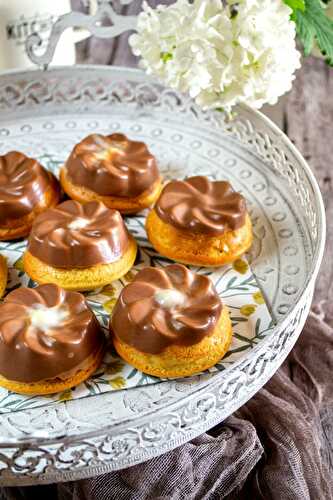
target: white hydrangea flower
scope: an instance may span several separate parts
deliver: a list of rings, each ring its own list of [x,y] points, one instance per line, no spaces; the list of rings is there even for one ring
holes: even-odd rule
[[[142,66],[148,73],[156,76],[168,86],[190,94],[203,108],[216,108],[221,107],[228,110],[237,103],[244,102],[258,109],[265,103],[274,104],[280,96],[291,88],[295,70],[300,66],[300,53],[296,50],[295,35],[295,25],[290,19],[291,10],[280,0],[227,0],[225,7],[221,0],[195,0],[192,4],[187,0],[179,0],[174,4],[167,6],[159,6],[154,10],[145,3],[142,12],[138,18],[137,32],[129,39],[134,54],[142,58]]]

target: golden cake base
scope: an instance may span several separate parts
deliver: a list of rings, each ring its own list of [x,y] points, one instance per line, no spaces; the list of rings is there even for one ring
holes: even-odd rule
[[[165,222],[159,217],[154,208],[149,214],[146,220],[146,229],[149,240],[157,251],[162,255],[172,260],[191,265],[208,266],[219,266],[233,262],[245,253],[250,247],[253,241],[252,224],[249,215],[246,216],[246,220],[244,226],[236,230],[227,232],[220,236],[211,236],[204,234],[196,234],[181,230]]]
[[[76,291],[86,291],[95,289],[106,285],[118,279],[127,273],[132,267],[135,261],[137,252],[137,244],[131,236],[128,249],[120,259],[110,264],[100,264],[86,268],[81,268],[65,269],[52,267],[35,257],[27,250],[23,257],[24,270],[32,279],[40,284],[53,283],[67,290]]]
[[[123,342],[113,334],[113,340],[115,348],[120,357],[133,366],[144,373],[158,377],[166,378],[183,377],[195,374],[205,370],[215,365],[225,355],[229,348],[232,338],[232,326],[227,307],[223,305],[223,309],[217,325],[213,333],[209,336],[204,337],[199,343],[189,346],[178,345],[174,344],[168,347],[162,352],[158,354],[150,354],[144,353],[129,345]]]

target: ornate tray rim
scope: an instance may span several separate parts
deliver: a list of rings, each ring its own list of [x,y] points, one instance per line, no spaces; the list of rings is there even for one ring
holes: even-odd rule
[[[290,351],[298,336],[308,313],[312,297],[315,279],[318,273],[324,250],[326,227],[324,206],[318,184],[309,166],[300,153],[282,131],[265,116],[258,111],[243,106],[239,109],[246,115],[254,116],[276,137],[281,139],[304,170],[310,182],[316,202],[319,215],[318,236],[311,269],[300,295],[299,301],[295,303],[288,313],[276,326],[276,333],[287,332],[292,320],[297,322],[296,331],[292,332],[285,345],[272,364],[253,391],[248,392],[233,404],[229,405],[226,411],[228,415],[244,403],[264,385]],[[183,407],[190,403],[194,395],[199,399],[207,394],[207,388],[211,392],[217,392],[225,376],[225,372],[220,372],[212,381],[200,384],[200,388],[181,396],[170,405],[161,407],[142,416],[137,414],[132,418],[123,422],[117,422],[96,430],[73,435],[50,437],[39,435],[32,437],[20,439],[0,438],[0,449],[15,448],[25,449],[29,448],[51,446],[55,444],[74,445],[85,440],[107,435],[109,437],[119,435],[129,427],[140,427],[147,424],[151,419],[158,420],[158,416],[165,412],[179,411]],[[164,444],[163,449],[157,448],[145,451],[143,459],[128,458],[124,461],[111,461],[107,466],[89,466],[71,473],[70,480],[74,477],[84,477],[114,469],[125,467],[131,464],[139,462],[178,446],[211,427],[227,416],[220,412],[218,418],[205,419],[203,424],[193,426],[186,431],[177,439]],[[78,65],[71,69],[64,67],[53,67],[48,70],[49,74],[65,71],[83,72],[87,71],[110,72],[111,68],[106,66]],[[18,71],[12,70],[0,74],[0,84],[4,77],[25,76],[29,79],[39,73],[44,74],[39,70]],[[118,75],[132,75],[145,81],[152,81],[141,72],[135,69],[111,67]],[[248,356],[247,361],[256,358],[259,351],[264,351],[270,340],[266,337]],[[58,473],[45,473],[40,482],[50,482],[60,475],[58,480],[63,480],[66,470]],[[32,477],[22,476],[16,480],[22,484],[32,484],[36,480]],[[240,360],[234,364],[228,373],[237,371],[244,360]]]

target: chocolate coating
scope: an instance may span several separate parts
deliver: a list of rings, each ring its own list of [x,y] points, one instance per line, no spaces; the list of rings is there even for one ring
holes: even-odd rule
[[[164,349],[173,344],[189,346],[198,343],[206,336],[212,333],[220,317],[222,309],[222,303],[212,283],[208,277],[194,273],[181,264],[173,264],[162,268],[148,267],[140,271],[132,282],[123,289],[115,306],[110,323],[111,332],[122,341],[142,352],[154,354],[161,353]],[[184,300],[173,307],[165,307],[157,299],[164,290],[171,290],[177,294],[182,293]]]
[[[223,181],[210,181],[207,177],[201,176],[194,176],[181,181],[172,181],[167,184],[163,190],[155,206],[155,209],[158,215],[164,222],[168,223],[177,228],[195,233],[203,233],[209,235],[216,236],[221,235],[230,230],[235,230],[241,227],[245,224],[246,212],[246,203],[244,198],[240,193],[234,192],[229,182]]]
[[[53,175],[42,167],[37,160],[30,158],[20,152],[12,151],[3,156],[0,156],[0,224],[15,219],[28,215],[35,207],[40,202],[42,197],[50,186],[50,182],[55,182]]]
[[[34,221],[28,242],[28,250],[33,256],[54,267],[69,269],[74,268],[85,268],[100,264],[112,263],[120,259],[128,247],[130,239],[129,234],[119,211],[107,208],[103,203],[93,201],[85,204],[70,200],[62,203],[55,208],[49,209],[37,217]]]
[[[83,186],[102,196],[135,197],[147,190],[159,179],[159,173],[155,159],[144,143],[129,140],[125,135],[119,133],[106,136],[95,134],[90,135],[75,146],[65,165],[68,176],[73,183],[79,186]]]
[[[0,374],[8,379],[28,383],[55,378],[76,368],[103,346],[104,336],[95,316],[86,303],[83,295],[79,293],[66,291],[53,284],[45,284],[34,289],[28,288],[20,288],[9,293],[0,307]],[[35,312],[43,310],[58,317],[59,321],[55,321],[48,329],[40,328],[34,324],[32,317]]]

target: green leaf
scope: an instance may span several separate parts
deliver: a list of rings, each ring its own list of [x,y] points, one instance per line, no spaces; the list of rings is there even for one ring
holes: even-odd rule
[[[234,317],[232,316],[230,317],[232,321],[237,323],[238,322],[247,322],[248,320],[247,318],[241,317]]]
[[[173,59],[173,57],[172,53],[168,52],[161,52],[160,56],[162,61],[164,64],[168,62],[168,61]]]
[[[224,371],[225,369],[225,368],[222,364],[218,363],[215,365],[215,366],[218,371]]]
[[[305,9],[305,0],[284,0],[284,3],[287,5],[294,11],[298,9],[302,11],[306,10]]]
[[[232,287],[234,283],[237,279],[237,277],[235,276],[231,278],[228,283],[225,290],[227,290]]]
[[[229,350],[225,355],[223,359],[224,362],[229,356],[230,356],[235,353],[239,353],[245,350],[249,349],[249,345],[245,345],[241,346],[232,350]]]
[[[296,24],[297,33],[304,47],[304,54],[308,56],[311,52],[316,41],[322,53],[326,58],[327,62],[331,65],[333,65],[333,21],[328,18],[320,0],[305,0],[305,11],[297,10],[294,11],[293,18]]]
[[[133,369],[128,376],[127,379],[131,379],[132,378],[137,374],[138,370],[135,368],[133,368]]]
[[[20,399],[16,399],[11,401],[10,401],[7,403],[1,406],[4,408],[7,408],[11,406],[15,405],[20,402]]]

